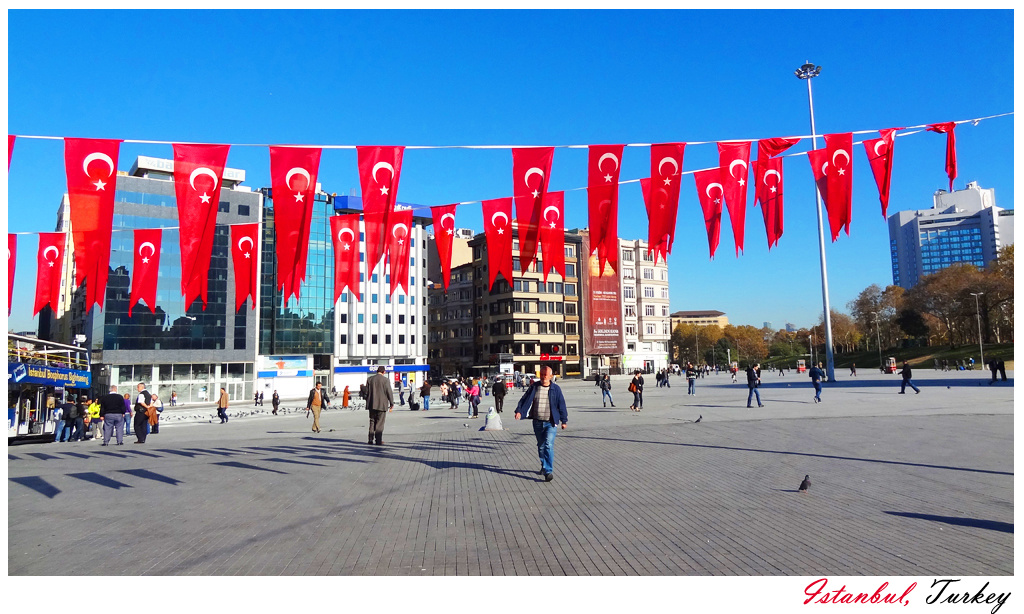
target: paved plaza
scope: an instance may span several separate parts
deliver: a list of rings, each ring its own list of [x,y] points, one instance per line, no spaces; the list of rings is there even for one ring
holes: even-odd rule
[[[649,375],[643,413],[630,412],[626,376],[613,380],[616,408],[604,407],[594,382],[561,381],[569,406],[569,428],[556,436],[554,482],[542,481],[531,423],[512,419],[517,390],[507,398],[503,431],[480,431],[490,399],[485,397],[479,420],[466,419],[465,403],[455,412],[434,398],[430,412],[411,412],[398,407],[387,418],[384,447],[366,445],[367,412],[330,409],[321,418],[322,434],[314,434],[304,412],[237,417],[222,426],[208,409],[166,409],[160,432],[143,445],[101,447],[98,442],[9,446],[8,558],[10,575],[81,575],[84,569],[106,574],[199,575],[926,575],[984,576],[1013,574],[1013,381],[987,386],[987,372],[916,372],[920,394],[898,395],[900,377],[862,370],[856,379],[842,369],[816,405],[807,374],[763,373],[762,408],[746,409],[746,386],[721,373],[698,380],[696,397],[686,396],[685,379],[674,377],[671,388],[657,388]],[[813,482],[808,494],[796,492],[806,473]],[[233,412],[254,410],[250,404],[236,403]]]

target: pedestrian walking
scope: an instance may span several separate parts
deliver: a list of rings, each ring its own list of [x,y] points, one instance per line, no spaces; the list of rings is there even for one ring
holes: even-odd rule
[[[394,407],[392,387],[385,375],[385,366],[379,366],[376,374],[369,378],[366,385],[367,393],[367,401],[366,406],[369,412],[369,422],[368,445],[383,445],[382,439],[386,415]]]
[[[323,407],[329,406],[330,402],[325,390],[322,387],[322,382],[316,382],[315,386],[310,392],[307,401],[307,414],[312,410],[313,416],[312,432],[320,433],[319,417]]]
[[[747,408],[752,408],[751,401],[756,396],[758,407],[763,407],[758,390],[760,383],[760,366],[758,362],[752,365],[749,365],[746,371],[748,390]]]
[[[275,389],[272,396],[272,414],[277,415],[279,410],[280,402],[280,397],[278,392]]]
[[[254,394],[254,407],[258,406],[259,402],[259,394],[260,393],[256,392]]]
[[[1007,381],[1005,361],[1001,358],[998,362],[998,370],[1000,374],[1001,381],[1005,382]]]
[[[607,407],[606,403],[610,404],[612,408],[615,407],[611,393],[611,382],[609,374],[604,374],[600,382],[602,393],[602,398],[603,406]]]
[[[401,382],[397,382],[396,385],[399,391],[400,406],[405,406],[405,396],[406,388],[405,384]]]
[[[262,407],[264,404],[264,393],[262,390],[259,394],[258,401],[259,406]]]
[[[148,433],[148,413],[155,410],[152,404],[152,396],[145,387],[144,383],[139,382],[136,387],[137,392],[133,410],[134,416],[134,425],[137,439],[136,444],[145,444]]]
[[[431,390],[431,386],[429,381],[425,381],[423,385],[420,390],[421,395],[423,404],[423,411],[429,411],[429,403]]]
[[[543,365],[540,371],[540,381],[531,386],[521,398],[515,410],[515,420],[525,417],[532,419],[534,431],[537,441],[539,459],[541,464],[540,472],[547,483],[554,479],[553,473],[554,453],[553,446],[559,424],[562,429],[567,428],[568,413],[563,393],[557,384],[552,383],[552,368]]]
[[[100,408],[100,414],[103,418],[103,447],[108,445],[112,435],[116,435],[116,445],[123,445],[125,414],[124,398],[117,391],[117,385],[112,385],[108,394],[101,396],[99,400]]]
[[[467,418],[478,418],[478,408],[480,400],[480,389],[478,380],[472,380],[467,391],[469,403],[467,409]]]
[[[988,365],[991,372],[991,379],[989,385],[996,383],[997,379],[998,365],[998,361],[993,358]]]
[[[349,406],[350,399],[350,395],[349,386],[345,386],[343,391],[342,402],[342,408],[346,410]]]
[[[62,442],[61,438],[65,429],[65,413],[66,407],[71,404],[66,401],[55,406],[54,417],[56,421],[54,433],[54,442]]]
[[[506,393],[506,386],[504,382],[504,378],[499,378],[495,384],[492,391],[496,411],[500,414],[503,410],[503,403]]]
[[[816,365],[813,365],[809,372],[809,377],[810,377],[815,391],[814,402],[817,403],[821,402],[820,393],[821,395],[821,382],[824,376],[821,366],[821,362]]]
[[[671,387],[670,382],[670,373],[668,369],[666,369],[662,372],[664,373],[663,378],[663,385],[666,387]]]
[[[901,373],[902,378],[901,389],[898,394],[905,394],[905,388],[909,385],[916,393],[920,393],[920,390],[912,383],[912,371],[907,361],[904,361]]]
[[[660,388],[661,387],[663,386],[664,376],[663,372],[659,370],[656,374],[656,387]]]
[[[60,434],[60,441],[65,442],[71,441],[79,415],[76,397],[72,397],[64,405],[64,412],[63,414],[65,423],[62,431]]]
[[[855,376],[854,377],[857,375],[856,371],[856,367],[855,363],[852,363],[851,366],[851,376]]]
[[[687,395],[695,396],[695,383],[697,376],[697,369],[691,362],[687,362],[685,376],[687,381],[688,389]]]
[[[634,375],[629,384],[628,391],[632,393],[634,398],[633,406],[632,404],[629,409],[639,413],[642,409],[643,399],[642,395],[644,383],[644,379],[641,374],[641,370],[635,370]]]
[[[131,426],[132,422],[132,404],[129,392],[123,395],[124,411],[124,417],[125,436],[132,436]]]
[[[229,405],[229,399],[225,388],[220,388],[220,396],[217,404],[218,416],[220,418],[221,424],[229,422],[229,418],[227,414],[227,409]]]

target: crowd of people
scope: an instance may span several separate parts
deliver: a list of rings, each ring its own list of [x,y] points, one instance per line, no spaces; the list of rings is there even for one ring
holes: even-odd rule
[[[117,445],[123,445],[124,435],[132,436],[133,426],[138,443],[144,443],[149,434],[159,434],[159,418],[164,406],[158,397],[149,393],[141,382],[137,386],[138,395],[133,404],[130,393],[119,394],[116,386],[111,386],[109,392],[91,400],[87,393],[69,396],[65,402],[56,405],[54,413],[55,422],[54,441],[60,443],[102,439],[104,447],[114,438]]]

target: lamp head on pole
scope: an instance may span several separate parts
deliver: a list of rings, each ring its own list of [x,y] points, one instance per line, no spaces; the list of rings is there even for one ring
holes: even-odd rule
[[[819,76],[821,71],[821,66],[817,66],[811,63],[806,63],[798,68],[794,73],[796,77],[802,80],[810,79]]]

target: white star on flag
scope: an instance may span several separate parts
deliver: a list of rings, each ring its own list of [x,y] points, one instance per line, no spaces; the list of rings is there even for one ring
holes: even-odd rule
[[[671,185],[671,178],[665,178],[664,180],[664,184],[667,185]]]
[[[397,242],[399,246],[405,245],[404,244],[404,239],[398,239]]]
[[[720,204],[721,200],[720,198],[716,198],[714,201],[715,204]]]
[[[536,198],[539,196],[539,191],[535,190],[532,193],[533,197]]]
[[[48,261],[48,265],[51,267],[55,266],[54,265],[54,262],[52,261]]]
[[[142,261],[145,265],[146,264],[149,262],[149,259],[146,257],[143,257]]]
[[[383,186],[380,188],[382,196],[383,195],[388,195],[388,188],[387,186]]]
[[[503,228],[497,228],[497,233],[499,234],[503,234]]]
[[[98,180],[93,184],[97,187],[96,188],[97,191],[101,190],[105,191],[105,185],[106,185],[102,180]]]
[[[744,186],[745,184],[745,180],[741,178],[741,179],[738,180],[738,184],[741,186]]]
[[[295,198],[296,202],[304,202],[304,194],[298,192],[295,194]]]
[[[249,252],[245,252],[244,254],[245,258],[250,258],[250,254]]]
[[[845,170],[844,168],[838,168],[838,173],[841,175],[843,175]]]
[[[550,222],[550,228],[552,228],[552,229],[556,227],[556,223],[554,222]]]
[[[608,175],[605,175],[605,180],[606,182],[610,182],[612,181],[612,177],[609,173]]]
[[[209,203],[210,199],[210,197],[208,194],[204,193],[200,198],[201,198],[202,203]]]
[[[348,251],[350,248],[350,244],[348,243],[343,243],[343,249],[344,251]]]
[[[777,190],[776,186],[772,186],[771,185],[770,190],[774,194]]]
[[[451,229],[447,229],[447,234],[449,235],[453,235],[453,230]]]

